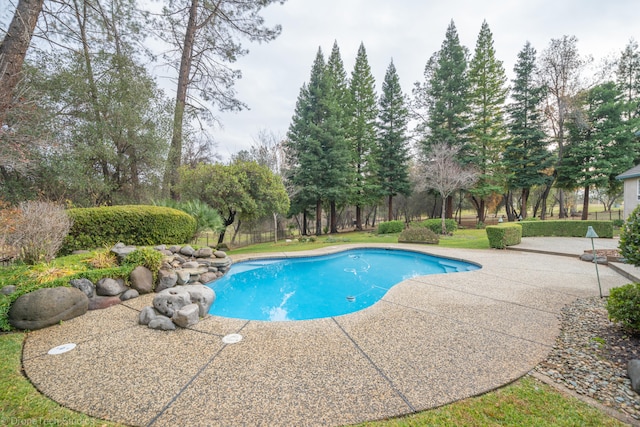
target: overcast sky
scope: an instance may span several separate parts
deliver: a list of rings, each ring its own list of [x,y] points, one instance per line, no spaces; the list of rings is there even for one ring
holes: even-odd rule
[[[423,79],[424,67],[429,57],[441,47],[449,21],[454,21],[462,44],[473,52],[482,21],[486,19],[493,34],[497,58],[503,61],[509,79],[518,53],[528,40],[541,54],[551,39],[569,35],[577,36],[579,52],[593,56],[596,62],[607,56],[619,55],[630,39],[640,40],[640,0],[634,0],[410,0],[289,0],[282,5],[270,5],[263,13],[269,24],[282,24],[282,33],[276,40],[266,44],[246,44],[251,52],[236,63],[244,76],[236,85],[238,97],[251,108],[238,113],[217,114],[224,128],[213,131],[218,153],[226,160],[234,153],[251,145],[262,128],[285,137],[300,88],[308,79],[318,47],[322,48],[326,60],[335,39],[338,43],[347,74],[351,73],[359,44],[364,43],[379,94],[384,74],[392,57],[404,92],[410,95],[414,82]]]

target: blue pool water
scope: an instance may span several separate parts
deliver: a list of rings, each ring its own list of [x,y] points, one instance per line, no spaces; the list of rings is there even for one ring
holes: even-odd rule
[[[471,263],[402,250],[372,249],[356,249],[328,255],[299,258],[277,258],[248,261],[234,264],[222,278],[208,284],[216,293],[216,299],[209,312],[213,315],[251,320],[280,321],[315,319],[347,314],[369,307],[382,298],[391,287],[404,280],[417,276],[475,270],[481,267]]]

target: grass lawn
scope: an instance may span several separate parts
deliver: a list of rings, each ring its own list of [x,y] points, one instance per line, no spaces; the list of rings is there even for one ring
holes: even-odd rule
[[[431,410],[396,419],[365,423],[360,426],[375,427],[424,426],[436,425],[457,426],[622,426],[625,425],[575,398],[565,396],[530,377],[525,377],[496,391]],[[89,417],[62,407],[39,393],[21,372],[21,351],[25,333],[15,332],[0,334],[0,411],[0,425],[72,425],[111,426],[118,425]],[[344,243],[397,243],[397,235],[376,236],[370,233],[346,233],[335,236],[321,237],[315,242],[286,242],[264,244],[233,250],[231,254],[306,250]],[[452,236],[441,238],[440,247],[484,249],[489,247],[484,230],[459,230]]]

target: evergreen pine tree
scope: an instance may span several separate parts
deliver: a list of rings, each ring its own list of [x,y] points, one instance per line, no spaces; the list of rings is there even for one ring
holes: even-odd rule
[[[409,195],[410,187],[408,170],[409,152],[406,135],[408,119],[408,110],[406,106],[406,100],[401,88],[398,75],[392,60],[386,72],[382,87],[382,95],[380,100],[379,129],[377,160],[382,188],[382,194],[388,198],[388,220],[392,220],[392,204],[393,196],[400,194]]]
[[[631,120],[640,117],[640,53],[638,50],[638,43],[632,39],[627,45],[622,53],[617,70],[617,83],[623,95],[623,99],[625,103],[625,120]]]
[[[473,164],[480,174],[478,182],[470,191],[472,202],[476,210],[479,222],[484,222],[486,211],[486,201],[490,196],[500,193],[504,185],[504,176],[501,160],[501,155],[504,150],[507,140],[506,128],[503,117],[503,111],[507,90],[506,85],[506,77],[502,62],[496,59],[493,43],[493,36],[486,21],[484,21],[479,34],[474,55],[469,66],[469,104],[471,108],[471,123],[468,144],[465,150],[461,153],[464,161]]]
[[[356,230],[362,230],[362,207],[372,203],[378,199],[380,192],[375,155],[377,133],[376,122],[378,112],[375,88],[375,81],[369,65],[364,44],[360,44],[350,82],[351,109],[350,114],[352,120],[349,127],[348,137],[353,157],[352,164],[355,174],[354,182],[351,187],[352,193],[351,202],[356,206]]]
[[[330,205],[330,233],[337,233],[337,203],[347,203],[349,198],[354,174],[351,168],[351,151],[346,138],[346,134],[350,124],[351,118],[348,113],[351,109],[351,102],[346,75],[338,46],[336,41],[329,57],[323,78],[323,90],[321,108],[323,119],[319,128],[319,138],[323,153],[323,159],[324,173],[322,177],[323,192]]]
[[[547,148],[547,144],[541,111],[541,106],[545,96],[545,88],[536,82],[536,51],[528,41],[518,55],[518,60],[514,68],[515,77],[512,81],[513,85],[511,93],[512,101],[507,108],[509,119],[508,127],[510,135],[510,139],[504,153],[504,166],[508,176],[507,183],[508,194],[506,202],[507,214],[510,221],[514,220],[516,215],[512,200],[512,192],[517,189],[521,190],[519,213],[525,219],[527,215],[527,203],[531,188],[535,186],[549,184],[553,179],[549,171],[553,164],[553,157]]]

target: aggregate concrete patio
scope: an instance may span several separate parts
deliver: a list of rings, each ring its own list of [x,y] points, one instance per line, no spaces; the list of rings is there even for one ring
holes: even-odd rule
[[[96,417],[131,425],[148,426],[323,425],[336,426],[402,415],[438,406],[495,389],[523,376],[548,355],[559,332],[560,308],[579,297],[599,295],[594,265],[574,258],[529,252],[497,250],[465,250],[415,245],[347,245],[312,251],[318,254],[365,246],[403,248],[475,262],[483,266],[481,270],[453,274],[424,276],[398,283],[374,306],[353,314],[317,320],[286,322],[267,322],[208,317],[190,329],[163,332],[137,325],[139,309],[151,304],[151,294],[41,330],[28,333],[23,350],[23,366],[27,376],[40,391],[62,405]],[[629,281],[603,265],[599,269],[603,292]],[[47,350],[65,343],[76,343],[78,347],[64,354],[49,355]],[[232,332],[243,335],[240,343],[226,344],[221,339]],[[309,255],[309,253],[270,253],[270,257]]]

